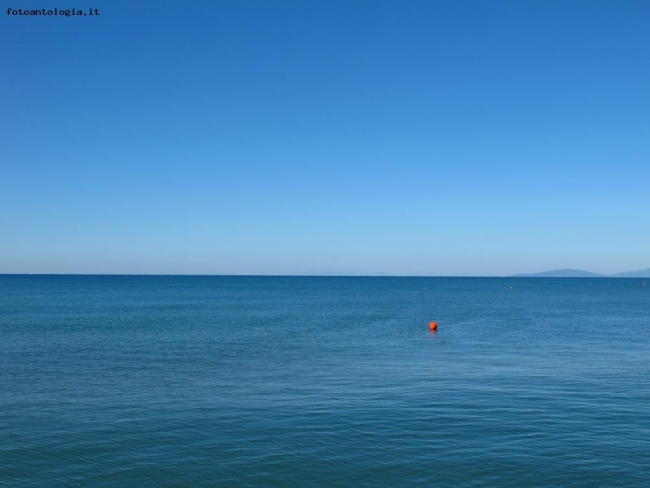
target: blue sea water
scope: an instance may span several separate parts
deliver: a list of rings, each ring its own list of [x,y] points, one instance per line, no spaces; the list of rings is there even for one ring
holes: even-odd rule
[[[648,486],[650,482],[650,290],[634,279],[411,278],[104,276],[0,276],[0,486],[211,486],[228,487],[489,486],[512,487],[541,486]],[[430,333],[426,325],[434,319],[439,325],[438,333]]]

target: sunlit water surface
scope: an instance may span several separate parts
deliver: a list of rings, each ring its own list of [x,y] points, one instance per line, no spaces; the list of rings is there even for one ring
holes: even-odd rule
[[[543,279],[250,277],[0,276],[0,486],[261,486],[265,487],[340,486],[647,486],[650,481],[650,290],[634,279]],[[430,320],[438,321],[439,331],[431,335],[426,326]]]

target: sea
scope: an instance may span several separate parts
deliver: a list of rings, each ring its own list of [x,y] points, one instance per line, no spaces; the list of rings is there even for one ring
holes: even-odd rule
[[[639,279],[177,276],[0,275],[0,487],[410,487],[650,487],[650,289]],[[429,332],[430,321],[437,321],[437,332]]]

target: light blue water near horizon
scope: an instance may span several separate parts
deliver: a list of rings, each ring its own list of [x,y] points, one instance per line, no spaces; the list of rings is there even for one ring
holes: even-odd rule
[[[2,276],[0,283],[0,486],[646,486],[650,476],[650,292],[638,279],[238,277],[179,276]],[[432,335],[426,328],[430,320],[439,322],[439,331]]]

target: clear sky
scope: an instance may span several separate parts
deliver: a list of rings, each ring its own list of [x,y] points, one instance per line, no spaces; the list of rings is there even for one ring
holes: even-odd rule
[[[22,16],[0,11],[0,273],[366,274],[411,275],[503,275],[568,267],[609,273],[650,267],[650,3],[646,0],[472,0],[326,0],[242,0],[129,2],[110,0],[64,2],[14,0],[2,8],[98,8],[99,16]]]

